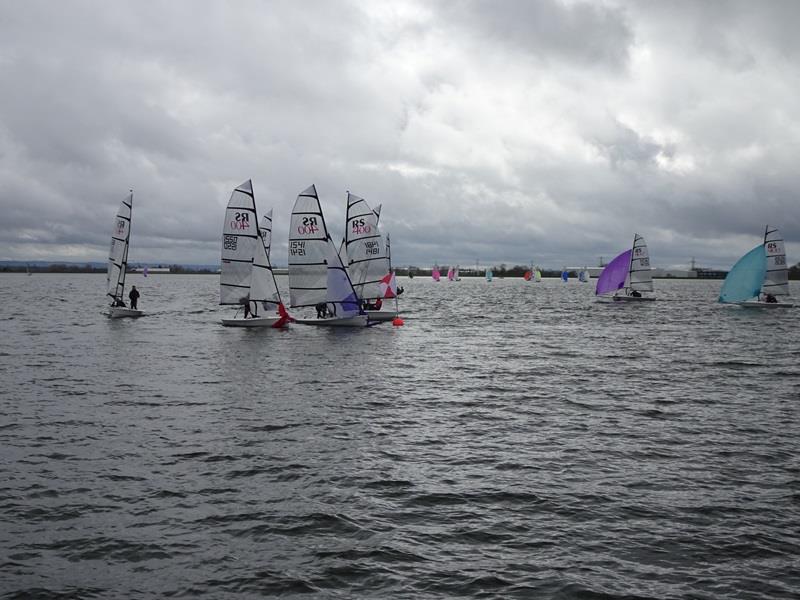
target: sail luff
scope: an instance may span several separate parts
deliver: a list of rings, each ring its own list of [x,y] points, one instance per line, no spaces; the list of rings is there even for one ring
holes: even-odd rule
[[[271,208],[262,218],[262,222],[259,229],[265,249],[267,257],[269,257],[271,249],[272,227],[272,223],[273,209]]]

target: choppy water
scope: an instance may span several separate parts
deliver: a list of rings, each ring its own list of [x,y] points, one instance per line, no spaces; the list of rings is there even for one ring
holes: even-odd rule
[[[105,277],[94,275],[0,275],[0,592],[3,598],[250,598],[264,596],[346,598],[796,598],[800,585],[800,337],[796,310],[758,312],[715,305],[720,282],[656,281],[660,302],[637,305],[599,305],[592,300],[593,285],[470,280],[438,284],[419,278],[404,282],[406,326],[337,331],[296,326],[289,331],[225,329],[218,325],[217,280],[214,276],[134,276],[147,318],[111,321],[102,316]]]

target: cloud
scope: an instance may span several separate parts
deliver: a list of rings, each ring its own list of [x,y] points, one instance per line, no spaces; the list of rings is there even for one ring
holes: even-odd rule
[[[208,2],[25,2],[0,5],[0,76],[6,84],[0,102],[0,259],[104,260],[117,204],[131,187],[135,192],[132,261],[216,263],[223,210],[233,187],[252,177],[259,209],[275,208],[275,262],[285,263],[289,211],[298,192],[315,182],[333,234],[342,234],[346,189],[384,207],[381,224],[392,233],[394,259],[398,264],[495,263],[589,264],[620,251],[637,231],[647,237],[654,265],[686,264],[691,256],[710,266],[728,266],[758,238],[765,223],[779,225],[788,242],[790,262],[800,259],[800,225],[795,208],[799,177],[794,161],[800,141],[795,105],[800,81],[798,44],[792,29],[800,9],[792,2],[749,3],[517,2],[370,3],[338,2]]]

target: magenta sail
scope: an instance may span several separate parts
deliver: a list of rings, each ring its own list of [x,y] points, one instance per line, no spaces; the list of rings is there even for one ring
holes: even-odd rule
[[[632,248],[623,252],[613,259],[604,269],[598,278],[596,290],[596,295],[602,295],[614,292],[624,287],[626,278],[628,274],[631,260]]]

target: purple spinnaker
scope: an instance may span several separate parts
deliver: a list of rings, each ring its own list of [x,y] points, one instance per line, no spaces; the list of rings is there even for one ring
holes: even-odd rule
[[[596,295],[602,295],[617,291],[623,287],[628,274],[631,260],[632,249],[628,249],[617,256],[608,264],[598,278],[596,289]]]

